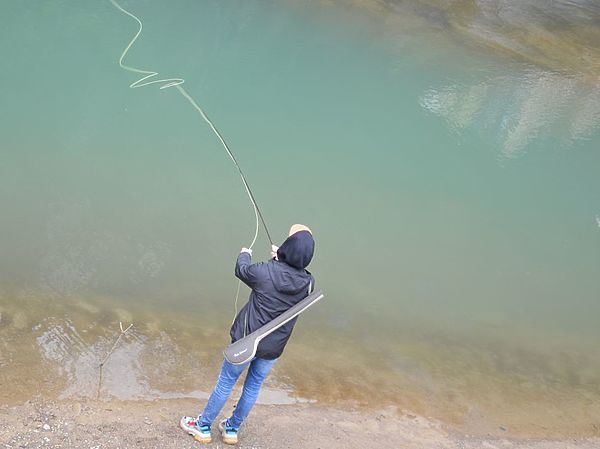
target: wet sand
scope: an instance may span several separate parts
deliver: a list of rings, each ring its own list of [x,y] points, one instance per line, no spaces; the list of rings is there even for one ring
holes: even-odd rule
[[[250,449],[288,448],[293,449],[344,448],[360,448],[495,449],[597,449],[600,445],[600,439],[545,440],[474,437],[453,433],[438,422],[390,408],[366,413],[352,410],[345,411],[312,404],[257,405],[240,432],[240,442],[234,447]],[[82,400],[48,401],[36,399],[20,405],[0,407],[0,440],[6,448],[130,448],[226,448],[214,428],[212,444],[201,444],[178,428],[178,420],[182,414],[194,415],[205,401],[186,399],[144,401],[98,401]],[[227,404],[225,410],[231,410],[232,404]]]
[[[567,439],[600,436],[596,388],[596,365],[583,358],[549,358],[532,351],[512,351],[493,343],[476,345],[461,339],[453,341],[444,336],[434,340],[423,334],[420,347],[407,343],[391,345],[385,350],[404,354],[398,365],[385,365],[386,358],[378,354],[352,354],[339,348],[334,355],[324,349],[328,344],[343,348],[335,335],[317,337],[304,322],[265,385],[262,404],[287,405],[315,404],[340,409],[355,408],[368,416],[380,408],[394,407],[439,421],[456,432],[484,437],[539,438]],[[28,308],[22,301],[19,307],[4,306],[0,323],[0,384],[10,387],[0,389],[0,403],[6,406],[18,406],[38,395],[46,401],[68,401],[93,400],[136,401],[206,399],[219,370],[222,350],[227,343],[226,324],[215,317],[213,326],[195,327],[180,316],[159,315],[148,310],[107,309],[87,302]],[[134,317],[137,323],[121,340],[104,366],[102,380],[99,384],[99,364],[109,352],[118,335],[119,319],[129,323]],[[554,366],[577,365],[588,370],[586,377],[576,377],[569,371],[564,373]],[[412,341],[407,336],[399,338],[403,343]],[[430,364],[416,364],[418,360],[429,360]]]

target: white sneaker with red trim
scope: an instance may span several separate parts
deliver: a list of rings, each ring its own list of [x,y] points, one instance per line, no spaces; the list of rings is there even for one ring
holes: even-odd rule
[[[202,426],[198,426],[195,418],[187,416],[183,416],[180,421],[180,427],[189,434],[193,436],[196,440],[205,443],[210,443],[212,440],[211,433],[211,429],[209,425]]]

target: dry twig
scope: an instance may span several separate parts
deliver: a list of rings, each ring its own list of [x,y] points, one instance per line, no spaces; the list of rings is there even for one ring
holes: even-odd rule
[[[112,347],[106,356],[103,360],[99,365],[100,372],[99,375],[99,380],[97,392],[97,399],[99,398],[103,377],[103,367],[116,348],[123,335],[129,331],[133,325],[132,322],[125,330],[123,327],[122,322],[119,322],[120,329],[120,333],[117,338]]]

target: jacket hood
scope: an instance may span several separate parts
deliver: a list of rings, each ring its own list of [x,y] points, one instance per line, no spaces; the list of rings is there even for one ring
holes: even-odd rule
[[[303,230],[302,231],[296,232],[289,236],[279,248],[277,252],[278,260],[287,264],[294,268],[303,269],[307,267],[311,261],[314,253],[315,242],[312,235],[309,231]]]
[[[306,294],[308,294],[308,286],[312,279],[312,275],[307,270],[295,268],[279,261],[273,260],[268,265],[269,273],[275,289],[279,292],[287,294],[296,294],[306,289]]]
[[[312,259],[314,252],[314,239],[309,231],[299,231],[288,237],[280,247],[277,252],[277,259],[268,264],[270,275],[276,290],[283,293],[290,294],[296,294],[304,290],[308,290],[308,286],[312,279],[312,275],[305,269]]]

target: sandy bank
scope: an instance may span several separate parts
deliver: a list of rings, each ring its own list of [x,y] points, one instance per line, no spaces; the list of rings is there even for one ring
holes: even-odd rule
[[[357,448],[498,449],[522,448],[527,449],[596,449],[600,447],[600,439],[576,440],[524,440],[489,438],[476,438],[453,433],[440,424],[423,418],[389,409],[368,413],[333,409],[311,404],[257,405],[240,433],[238,448],[254,449],[287,448],[294,449]],[[180,430],[177,425],[180,414],[196,414],[200,405],[196,400],[187,399],[144,401],[49,401],[37,399],[12,407],[0,406],[0,444],[2,448],[86,448],[91,449],[114,448],[227,448],[213,430],[213,443],[206,445],[197,442]]]

